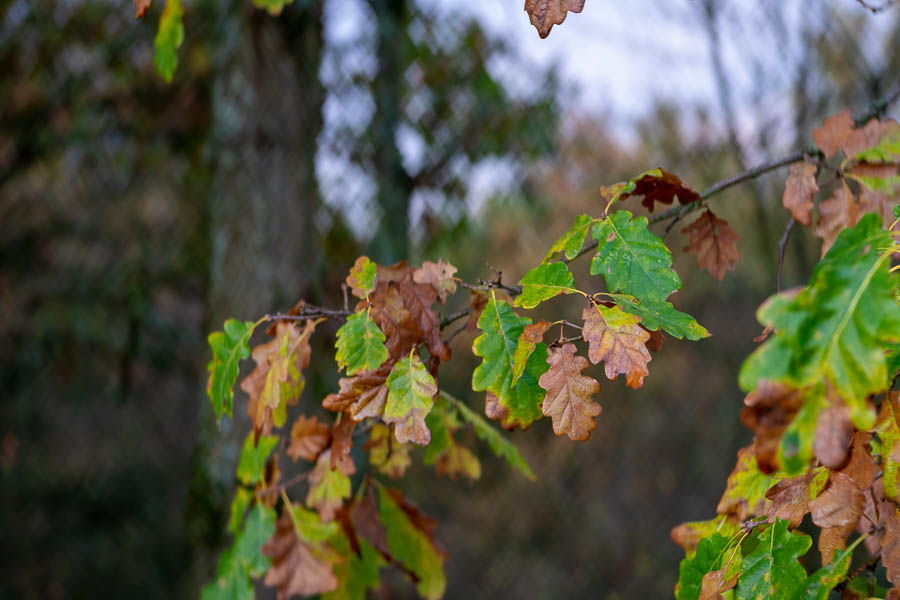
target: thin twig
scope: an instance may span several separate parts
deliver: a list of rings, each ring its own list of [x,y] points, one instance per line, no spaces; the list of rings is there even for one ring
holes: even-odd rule
[[[274,315],[266,315],[264,320],[271,321],[277,321],[281,320],[288,321],[303,321],[312,319],[323,318],[321,317],[343,321],[354,312],[347,310],[330,309],[321,307],[304,306],[297,315],[284,314],[278,313]]]
[[[900,99],[900,81],[893,89],[881,97],[873,101],[865,112],[854,119],[854,124],[858,127],[865,125],[870,119],[883,116],[888,106]]]
[[[349,306],[348,287],[346,283],[341,283],[341,287],[343,295],[343,305],[344,311],[349,311]]]
[[[468,316],[472,311],[472,307],[467,307],[469,308],[462,309],[448,316],[441,319],[440,324],[440,328],[443,328],[461,318]]]
[[[668,234],[673,227],[678,222],[689,212],[688,210],[690,205],[686,205],[681,208],[670,222],[666,227],[663,234],[662,238],[665,239]]]
[[[776,292],[780,292],[782,283],[782,274],[785,251],[790,235],[796,222],[792,216],[786,225],[785,230],[779,242],[779,249],[776,276]]]
[[[277,493],[287,489],[305,480],[313,473],[314,469],[313,468],[292,477],[279,485],[265,489],[257,494],[259,496],[265,496],[273,493]]]
[[[464,331],[467,327],[467,323],[463,323],[449,334],[447,338],[443,340],[445,345],[449,345],[455,337]]]
[[[865,0],[856,0],[860,5],[874,14],[881,12],[890,8],[896,4],[898,0],[888,0],[879,6],[872,5]]]

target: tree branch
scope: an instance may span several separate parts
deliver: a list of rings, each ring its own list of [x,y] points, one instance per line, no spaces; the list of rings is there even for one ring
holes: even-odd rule
[[[779,242],[779,249],[776,276],[776,292],[781,292],[782,274],[785,251],[790,235],[796,222],[792,216],[786,226],[784,233]]]
[[[856,0],[862,7],[870,11],[871,13],[876,14],[894,6],[897,2],[897,0],[887,0],[879,6],[875,6],[871,4],[865,0]]]

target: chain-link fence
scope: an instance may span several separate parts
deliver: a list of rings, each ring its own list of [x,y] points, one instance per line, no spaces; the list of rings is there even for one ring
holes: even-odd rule
[[[851,0],[742,3],[724,1],[591,3],[540,42],[518,6],[389,0],[296,0],[276,19],[240,0],[186,4],[186,38],[173,84],[160,83],[151,63],[157,2],[144,23],[116,2],[0,1],[0,379],[5,397],[0,412],[0,598],[191,597],[214,570],[239,444],[248,427],[242,394],[237,393],[234,420],[217,429],[205,398],[206,333],[231,316],[246,318],[291,306],[301,297],[336,306],[347,267],[363,251],[379,262],[444,257],[468,280],[487,274],[486,260],[515,279],[539,259],[553,238],[581,212],[599,213],[599,188],[657,165],[676,173],[697,188],[809,144],[809,134],[825,116],[845,107],[863,109],[900,80],[899,11],[873,15]],[[544,422],[513,436],[540,479],[530,484],[482,451],[484,476],[472,485],[440,479],[426,467],[415,467],[402,487],[441,523],[438,536],[450,552],[448,598],[664,597],[671,593],[681,552],[667,537],[679,521],[711,517],[737,448],[750,438],[737,421],[742,399],[734,377],[757,332],[753,310],[773,290],[777,242],[788,216],[779,208],[781,171],[721,196],[714,207],[741,234],[739,271],[717,284],[680,253],[679,225],[667,237],[686,288],[673,299],[714,335],[702,344],[671,341],[653,359],[645,387],[635,392],[601,377],[599,428],[585,445],[556,438]],[[455,362],[442,372],[441,383],[480,410],[482,399],[468,391],[470,333],[454,340]],[[792,238],[784,271],[787,286],[802,283],[819,254],[806,232]],[[301,406],[312,406],[336,385],[324,338]],[[386,576],[379,597],[405,597],[414,591],[400,576]]]

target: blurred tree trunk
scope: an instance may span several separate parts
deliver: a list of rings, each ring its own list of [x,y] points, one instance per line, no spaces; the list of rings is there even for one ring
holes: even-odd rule
[[[213,95],[213,140],[210,154],[215,173],[208,205],[208,220],[210,244],[207,330],[220,329],[225,318],[254,319],[265,313],[289,309],[305,293],[317,267],[314,216],[320,202],[315,169],[316,141],[322,126],[322,110],[325,94],[318,73],[323,43],[321,4],[315,0],[288,5],[280,17],[273,17],[242,0],[232,0],[223,10]],[[250,426],[240,391],[235,396],[234,420],[223,419],[217,429],[207,402],[202,404],[188,518],[197,547],[204,548],[195,561],[198,578],[207,578],[215,565],[215,552],[222,541],[224,522],[235,481],[234,473],[243,439]]]
[[[404,84],[404,55],[408,15],[406,0],[372,0],[372,7],[377,20],[377,48],[378,68],[374,88],[376,111],[374,126],[375,163],[376,169],[377,200],[382,212],[381,222],[371,243],[370,251],[377,263],[390,263],[406,258],[409,252],[409,236],[408,231],[410,196],[413,182],[404,167],[396,138],[401,119]]]

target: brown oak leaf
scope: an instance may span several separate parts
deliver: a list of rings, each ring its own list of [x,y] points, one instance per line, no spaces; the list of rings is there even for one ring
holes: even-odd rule
[[[254,348],[251,355],[257,366],[247,377],[242,380],[239,387],[249,395],[248,412],[254,424],[254,433],[256,441],[262,435],[269,435],[273,426],[282,426],[286,417],[286,407],[296,405],[305,386],[302,370],[309,365],[311,351],[309,340],[316,327],[316,321],[306,321],[304,329],[291,322],[281,321],[276,323],[275,338]]]
[[[817,167],[807,161],[793,163],[790,168],[790,173],[786,181],[782,202],[784,207],[790,211],[795,220],[808,228],[812,223],[811,217],[812,213],[814,196],[819,190],[816,180]]]
[[[330,468],[333,469],[337,468],[339,463],[350,460],[350,455],[353,445],[352,433],[356,422],[346,413],[342,413],[339,417],[339,421],[333,426],[332,435]]]
[[[626,313],[616,306],[591,305],[585,308],[582,315],[584,322],[582,336],[589,343],[588,357],[594,365],[603,360],[606,376],[613,381],[620,373],[626,375],[626,384],[634,389],[642,387],[644,377],[650,374],[647,365],[651,357],[645,345],[651,335],[639,325],[640,321],[639,317]]]
[[[562,24],[566,17],[568,12],[580,13],[584,6],[584,0],[526,0],[524,9],[528,14],[532,25],[536,27],[541,38],[546,38],[553,26]]]
[[[840,232],[849,227],[855,226],[860,216],[859,206],[854,196],[844,181],[841,187],[837,188],[832,197],[819,204],[819,217],[813,229],[815,235],[823,239],[822,250],[822,257],[830,249]]]
[[[338,586],[338,580],[333,571],[333,563],[328,558],[301,539],[296,530],[289,511],[285,510],[276,522],[274,535],[262,547],[262,553],[270,559],[272,563],[264,579],[266,585],[278,588],[277,600],[286,600],[295,595],[307,596],[321,594],[335,590]]]
[[[845,549],[847,536],[853,531],[854,525],[847,525],[831,527],[823,527],[820,531],[818,543],[818,548],[821,555],[823,565],[829,564],[833,559],[835,552],[841,551]]]
[[[661,330],[649,331],[641,325],[642,329],[648,332],[650,336],[645,345],[647,349],[655,353],[661,352],[664,344],[665,338]]]
[[[846,465],[841,468],[840,471],[851,478],[857,485],[859,489],[864,490],[871,486],[879,469],[870,453],[868,446],[873,437],[871,433],[858,431],[854,436],[850,453],[850,458]]]
[[[512,430],[516,427],[508,422],[509,411],[508,408],[502,405],[494,393],[487,391],[485,401],[485,415],[490,419],[500,421],[501,427],[508,431]]]
[[[656,203],[671,205],[676,197],[680,204],[684,205],[701,200],[700,195],[677,176],[662,168],[658,168],[648,172],[633,181],[635,188],[621,197],[644,196],[641,202],[649,212],[653,212]]]
[[[820,527],[825,528],[841,527],[856,524],[865,506],[865,497],[852,478],[842,472],[831,472],[828,485],[822,494],[809,502],[809,508],[812,514],[813,522]]]
[[[294,462],[301,458],[307,461],[314,462],[331,442],[331,428],[325,423],[321,422],[314,416],[309,418],[304,415],[300,415],[293,425],[291,432],[291,440],[287,452]]]
[[[734,270],[739,259],[739,254],[736,244],[739,238],[727,221],[719,218],[708,208],[697,220],[682,229],[682,233],[690,236],[689,244],[684,247],[684,252],[697,254],[697,266],[701,269],[707,269],[713,278],[721,280],[727,270]]]
[[[829,407],[819,413],[816,424],[813,446],[813,451],[816,457],[824,466],[834,469],[841,467],[846,461],[849,451],[849,447],[855,429],[850,421],[848,408],[830,384],[827,392]]]
[[[402,476],[411,464],[410,452],[412,448],[410,444],[397,442],[386,425],[379,423],[372,428],[369,438],[363,446],[363,450],[369,452],[369,463],[382,473],[392,478],[397,478]]]
[[[828,477],[827,472],[821,469],[817,469],[796,477],[780,480],[766,492],[766,497],[772,502],[765,508],[765,515],[773,519],[778,518],[790,521],[790,527],[797,527],[809,511],[808,502],[820,491]]]
[[[884,531],[880,541],[881,549],[881,560],[887,571],[886,575],[888,580],[895,586],[900,586],[900,510],[890,502],[890,505],[885,507],[884,515],[882,515]]]
[[[778,462],[778,450],[784,432],[803,404],[802,394],[782,384],[763,380],[758,383],[757,389],[744,399],[745,406],[740,415],[742,423],[754,432],[753,452],[756,456],[760,471],[770,473],[778,470],[780,466]]]
[[[900,129],[900,125],[893,118],[881,122],[874,118],[866,123],[863,127],[854,129],[843,143],[841,148],[845,155],[849,158],[862,151],[876,146],[887,136],[892,134]]]
[[[487,305],[489,298],[487,294],[473,290],[470,293],[470,298],[469,305],[471,309],[466,325],[466,331],[475,331],[477,328],[477,323],[485,306]]]
[[[701,591],[698,600],[721,600],[723,597],[722,593],[734,588],[737,582],[739,573],[735,573],[730,579],[726,579],[727,566],[718,570],[709,572],[704,575],[701,582]]]
[[[423,262],[422,267],[413,271],[413,281],[418,284],[430,284],[438,295],[438,299],[441,303],[445,302],[447,297],[455,293],[457,286],[454,275],[458,269],[450,263],[446,263],[439,259],[437,263],[427,261]]]
[[[590,432],[597,427],[594,418],[601,413],[601,406],[590,398],[600,390],[600,385],[596,380],[581,373],[589,364],[585,358],[576,355],[576,348],[574,344],[568,343],[551,351],[547,361],[550,367],[539,379],[539,386],[547,391],[542,407],[543,414],[552,418],[554,432],[560,436],[566,434],[574,441],[586,441],[590,436]]]
[[[134,4],[136,12],[136,18],[139,19],[143,17],[151,5],[151,0],[134,0]]]
[[[339,383],[340,391],[326,396],[322,403],[323,407],[336,412],[347,411],[355,421],[361,421],[370,417],[380,417],[383,413],[388,393],[388,389],[385,383],[395,361],[389,361],[375,370],[358,373],[354,377],[340,378]]]
[[[838,152],[853,132],[854,124],[851,114],[849,110],[845,110],[825,119],[822,127],[814,130],[813,135],[816,146],[829,158]]]

